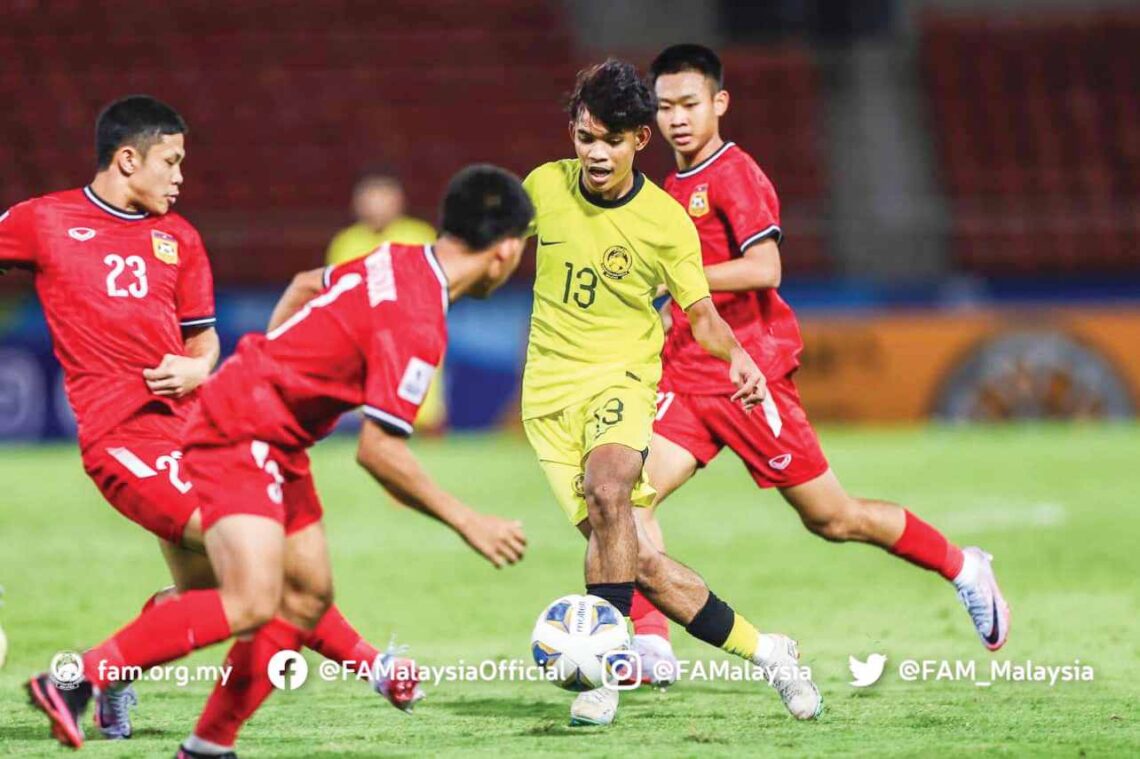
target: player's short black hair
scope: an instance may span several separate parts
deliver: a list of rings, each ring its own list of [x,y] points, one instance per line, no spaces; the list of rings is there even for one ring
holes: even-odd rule
[[[657,108],[656,97],[632,64],[612,58],[578,72],[575,88],[568,98],[566,110],[572,120],[576,120],[584,108],[599,122],[612,132],[627,132],[653,123]]]
[[[452,177],[441,205],[440,232],[460,239],[473,251],[482,250],[505,238],[524,236],[535,214],[534,207],[519,178],[504,169],[488,164],[476,164],[465,167]]]
[[[96,144],[97,168],[103,169],[109,166],[117,149],[129,144],[144,153],[164,135],[185,134],[189,131],[184,120],[174,109],[152,97],[144,95],[131,95],[113,102],[106,106],[98,116],[96,124]]]
[[[724,88],[724,74],[722,62],[714,51],[703,45],[688,43],[669,46],[655,58],[650,67],[650,80],[653,84],[662,75],[692,71],[702,74],[714,82],[718,91]]]

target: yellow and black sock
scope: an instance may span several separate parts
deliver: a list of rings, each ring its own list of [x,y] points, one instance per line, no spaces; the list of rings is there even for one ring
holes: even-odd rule
[[[740,657],[750,660],[755,656],[759,634],[756,628],[744,617],[736,612],[727,604],[709,590],[709,597],[705,604],[685,629],[690,634],[703,641]]]

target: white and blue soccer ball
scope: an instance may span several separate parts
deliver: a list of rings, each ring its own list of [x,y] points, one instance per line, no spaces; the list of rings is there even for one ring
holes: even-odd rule
[[[531,650],[535,663],[544,669],[551,681],[561,688],[572,691],[588,691],[603,686],[614,679],[615,665],[629,649],[630,639],[625,620],[615,607],[606,600],[590,595],[566,595],[549,604],[538,617],[532,634]]]

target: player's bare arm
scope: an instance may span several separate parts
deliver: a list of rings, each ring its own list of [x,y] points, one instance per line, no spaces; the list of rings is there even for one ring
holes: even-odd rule
[[[498,568],[521,561],[526,549],[526,541],[521,522],[481,513],[472,509],[438,486],[422,467],[402,437],[388,433],[377,423],[366,419],[359,440],[357,461],[398,501],[451,527],[476,551]]]
[[[144,370],[143,375],[148,387],[155,395],[179,398],[193,391],[209,376],[220,356],[220,342],[216,331],[213,326],[188,332],[184,338],[185,355],[165,354],[158,366]]]
[[[766,395],[766,380],[752,358],[737,340],[732,330],[720,316],[710,298],[702,298],[686,309],[694,338],[708,353],[729,362],[731,379],[738,389],[732,396],[732,401],[740,401],[747,410],[760,403]]]
[[[319,268],[298,273],[293,279],[290,284],[277,303],[271,315],[268,327],[268,332],[274,330],[294,315],[307,303],[321,292],[323,287],[324,268]]]
[[[704,267],[710,290],[716,292],[738,292],[780,287],[782,270],[778,244],[775,239],[769,238],[750,246],[738,258]]]

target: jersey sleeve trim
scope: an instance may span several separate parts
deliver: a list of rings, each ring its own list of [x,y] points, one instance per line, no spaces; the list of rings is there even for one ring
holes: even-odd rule
[[[742,253],[750,246],[769,238],[774,238],[778,245],[782,243],[783,237],[781,228],[774,224],[746,238],[739,246]]]
[[[378,408],[366,405],[362,408],[365,416],[381,425],[385,430],[403,437],[410,437],[413,431],[413,426],[404,420],[395,415]]]
[[[212,316],[191,317],[181,320],[179,325],[183,328],[192,328],[212,326],[216,324],[216,317],[211,315]]]
[[[698,302],[706,298],[710,298],[711,294],[707,291],[702,294],[699,294],[691,299],[688,303],[683,303],[675,298],[673,298],[682,311],[687,311]]]
[[[449,288],[449,283],[446,275],[438,261],[434,251],[434,246],[430,245],[424,245],[423,249],[425,257],[441,286],[442,300],[442,307],[445,314],[448,312],[450,303]]]
[[[332,274],[335,267],[335,265],[329,265],[324,268],[322,275],[322,287],[327,290],[330,287]]]

